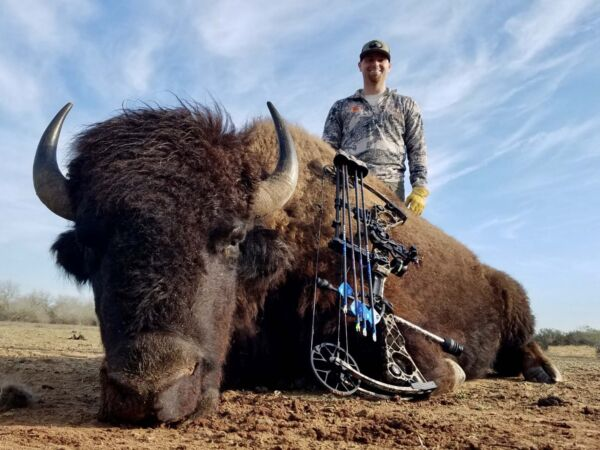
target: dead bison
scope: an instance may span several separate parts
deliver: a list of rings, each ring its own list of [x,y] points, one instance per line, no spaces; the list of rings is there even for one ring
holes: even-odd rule
[[[313,382],[308,363],[310,310],[317,244],[323,253],[318,273],[333,277],[338,258],[326,249],[333,230],[324,226],[321,242],[316,242],[321,196],[321,166],[330,163],[335,153],[327,145],[298,128],[287,129],[275,110],[271,110],[277,134],[268,122],[257,121],[237,132],[224,112],[191,103],[170,109],[150,108],[123,111],[121,115],[89,127],[75,139],[67,179],[57,169],[56,150],[60,129],[71,105],[65,106],[50,123],[39,144],[34,163],[34,182],[39,199],[53,212],[73,222],[73,228],[59,236],[52,248],[58,264],[78,282],[92,285],[106,356],[101,368],[101,417],[107,420],[138,423],[177,422],[214,410],[221,386],[300,386]],[[447,357],[436,345],[405,329],[408,349],[427,379],[436,381],[440,392],[454,388],[463,370],[468,378],[480,377],[492,367],[501,375],[523,374],[527,380],[554,382],[561,376],[532,340],[534,323],[525,292],[515,280],[479,262],[468,249],[426,221],[409,213],[408,223],[393,230],[393,239],[418,248],[424,263],[401,279],[389,277],[386,293],[399,315],[432,331],[461,341],[467,350],[457,359]],[[335,315],[334,296],[322,295],[318,308],[321,326],[318,335],[326,338]],[[332,223],[334,185],[324,182],[324,224]],[[370,183],[391,195],[376,179]],[[367,196],[368,203],[377,204],[378,198]]]

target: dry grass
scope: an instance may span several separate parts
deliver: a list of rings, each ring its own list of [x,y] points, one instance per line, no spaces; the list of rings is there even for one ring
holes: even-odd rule
[[[591,346],[581,345],[563,345],[559,346],[549,346],[547,353],[550,357],[579,357],[596,358],[597,353],[595,348]]]
[[[26,356],[45,357],[50,354],[77,357],[97,357],[103,354],[100,338],[99,328],[95,326],[29,323],[19,322],[0,322],[0,347],[4,348],[11,354],[19,357]],[[75,340],[71,339],[73,332],[84,335],[86,340]]]
[[[600,409],[598,403],[600,360],[594,357],[573,357],[582,353],[590,355],[590,350],[576,346],[555,349],[569,352],[568,356],[552,358],[565,377],[565,382],[548,385],[523,382],[521,378],[488,378],[465,383],[458,391],[418,402],[387,400],[369,400],[358,397],[335,397],[326,393],[225,391],[217,412],[178,429],[169,427],[143,428],[111,425],[99,422],[96,415],[100,405],[99,372],[103,352],[97,327],[17,323],[0,323],[0,380],[26,385],[40,400],[31,406],[0,412],[0,449],[31,448],[45,449],[153,449],[294,448],[305,450],[421,448],[438,449],[597,449],[600,441]],[[71,340],[72,331],[83,334],[87,340]]]

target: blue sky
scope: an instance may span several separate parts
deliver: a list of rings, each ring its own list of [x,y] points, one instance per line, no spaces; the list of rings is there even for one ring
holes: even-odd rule
[[[424,216],[471,248],[483,261],[512,275],[526,286],[539,327],[568,330],[585,325],[600,328],[600,22],[600,3],[591,0],[507,1],[285,1],[169,1],[3,0],[0,4],[0,137],[2,157],[0,168],[0,281],[15,281],[23,293],[35,290],[90,298],[88,290],[78,291],[55,267],[48,250],[56,235],[68,228],[68,223],[50,213],[36,198],[31,181],[32,158],[38,141],[49,120],[67,100],[76,104],[63,129],[58,160],[66,162],[69,140],[84,126],[113,116],[122,105],[139,106],[143,101],[174,105],[176,96],[210,103],[213,97],[226,107],[237,126],[266,112],[265,102],[271,99],[286,118],[320,137],[325,116],[333,102],[354,92],[362,83],[356,64],[362,43],[374,38],[386,40],[392,48],[392,70],[387,84],[417,101],[422,108],[429,151],[431,196]]]

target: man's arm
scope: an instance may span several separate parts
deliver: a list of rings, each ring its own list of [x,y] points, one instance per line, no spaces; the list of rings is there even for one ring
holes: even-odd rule
[[[405,105],[405,131],[404,140],[406,147],[410,176],[410,181],[413,188],[417,186],[427,187],[427,149],[424,134],[423,123],[419,107],[414,100],[407,98]]]
[[[339,150],[341,146],[343,128],[340,113],[340,109],[339,102],[336,102],[331,108],[326,119],[323,132],[322,139],[333,147],[334,149]]]
[[[404,140],[407,153],[412,191],[406,199],[406,206],[418,215],[423,213],[429,192],[427,188],[427,150],[424,136],[423,123],[419,107],[414,100],[407,98],[404,109],[405,119],[405,131]]]

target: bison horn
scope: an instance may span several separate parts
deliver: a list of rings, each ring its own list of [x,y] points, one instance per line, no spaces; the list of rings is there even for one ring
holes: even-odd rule
[[[72,103],[67,103],[56,115],[46,129],[38,145],[33,166],[33,182],[36,193],[46,207],[59,216],[69,220],[74,220],[74,214],[67,187],[67,180],[60,171],[56,159],[57,145],[61,129],[64,121],[68,113],[72,107]]]
[[[276,109],[271,102],[266,102],[272,117],[277,134],[279,145],[279,159],[275,170],[267,179],[262,181],[260,184],[253,203],[252,210],[256,217],[261,217],[270,213],[283,207],[293,194],[297,185],[298,175],[298,163],[297,156],[293,141],[284,121]]]

